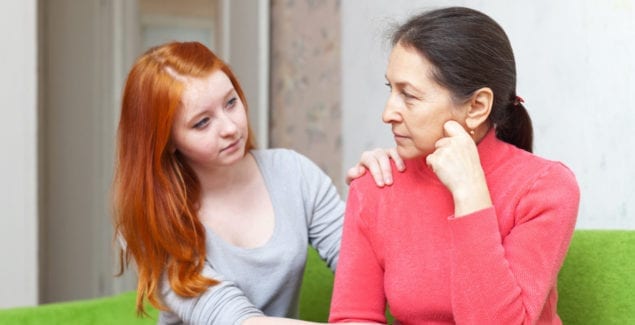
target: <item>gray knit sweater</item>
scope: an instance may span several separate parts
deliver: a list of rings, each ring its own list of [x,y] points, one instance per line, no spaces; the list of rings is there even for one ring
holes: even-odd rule
[[[307,158],[290,149],[251,150],[259,167],[271,199],[275,216],[274,234],[265,245],[257,248],[247,249],[231,245],[219,237],[209,228],[206,232],[207,265],[202,273],[214,279],[221,280],[220,284],[211,287],[197,298],[182,298],[172,291],[165,276],[161,290],[164,301],[173,313],[161,312],[159,324],[239,324],[248,317],[262,315],[297,318],[299,294],[306,258],[308,243],[315,248],[333,271],[338,259],[343,220],[344,205],[329,177],[318,167]]]

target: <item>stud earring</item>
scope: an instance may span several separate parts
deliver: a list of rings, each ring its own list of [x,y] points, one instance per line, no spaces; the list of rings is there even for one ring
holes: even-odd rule
[[[473,136],[475,135],[475,130],[473,129],[472,128],[469,132],[470,135]]]

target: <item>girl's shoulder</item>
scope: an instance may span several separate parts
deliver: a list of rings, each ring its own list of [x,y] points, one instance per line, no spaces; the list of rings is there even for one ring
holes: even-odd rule
[[[250,152],[261,166],[274,167],[285,167],[289,168],[304,164],[312,164],[312,162],[305,156],[291,149],[281,148],[272,148],[270,149],[252,149]]]
[[[320,167],[304,155],[291,149],[279,148],[271,149],[259,149],[251,151],[262,172],[271,175],[276,175],[276,177],[282,177],[287,178],[292,177],[297,177],[300,179],[305,179],[322,178],[326,176]]]

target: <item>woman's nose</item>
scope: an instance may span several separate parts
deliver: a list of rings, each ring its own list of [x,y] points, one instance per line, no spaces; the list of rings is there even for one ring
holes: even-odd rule
[[[393,98],[392,97],[394,96],[390,96],[385,105],[385,106],[384,110],[382,114],[382,118],[383,122],[389,124],[402,121],[401,120],[401,116],[399,112],[398,107],[395,102]]]

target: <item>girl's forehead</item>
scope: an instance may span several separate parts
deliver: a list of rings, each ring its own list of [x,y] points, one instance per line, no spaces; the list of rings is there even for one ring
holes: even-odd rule
[[[233,85],[225,73],[221,71],[216,71],[204,77],[189,77],[184,84],[184,89],[182,101],[185,106],[202,106],[211,105],[217,102],[222,102],[234,89]]]

